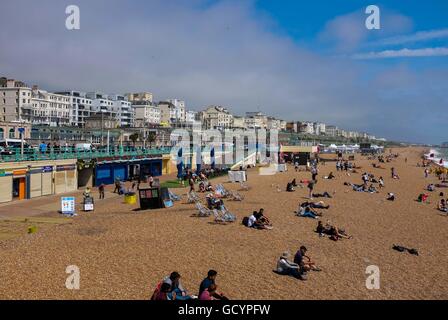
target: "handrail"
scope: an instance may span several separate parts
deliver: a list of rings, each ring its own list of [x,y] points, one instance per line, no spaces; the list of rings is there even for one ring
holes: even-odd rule
[[[171,149],[170,147],[150,148],[124,147],[116,146],[114,147],[110,147],[108,151],[106,148],[96,149],[89,149],[66,147],[62,147],[58,148],[52,147],[46,150],[40,150],[37,148],[24,148],[22,155],[21,148],[9,148],[5,150],[0,150],[0,162],[40,161],[45,160],[83,159],[107,158],[112,157],[130,157],[145,156],[169,154]]]

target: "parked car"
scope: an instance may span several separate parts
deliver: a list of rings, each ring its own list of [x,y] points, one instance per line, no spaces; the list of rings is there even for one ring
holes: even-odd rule
[[[22,140],[20,139],[3,139],[1,140],[0,141],[0,154],[3,155],[12,155],[16,153],[17,151],[21,149],[22,144]],[[26,141],[23,141],[24,152],[26,152],[33,149]]]

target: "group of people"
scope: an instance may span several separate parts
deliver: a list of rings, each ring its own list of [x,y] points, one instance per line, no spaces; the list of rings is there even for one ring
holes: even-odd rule
[[[188,300],[192,299],[205,300],[229,300],[223,293],[218,292],[218,288],[215,282],[218,273],[214,270],[209,270],[206,278],[200,283],[198,295],[190,295],[180,282],[181,276],[178,272],[173,272],[159,283],[150,300]]]
[[[249,216],[248,217],[244,217],[242,222],[244,226],[251,228],[268,230],[273,229],[272,223],[270,222],[269,218],[264,215],[264,209],[262,208],[258,211],[253,211],[253,213]]]
[[[282,275],[289,275],[301,280],[307,280],[307,273],[310,271],[321,271],[320,267],[317,267],[315,262],[307,255],[307,249],[305,246],[301,246],[295,255],[293,261],[289,260],[290,256],[289,252],[286,251],[282,254],[277,262],[277,267],[275,272]]]
[[[336,170],[339,171],[347,171],[352,170],[356,168],[356,165],[352,163],[347,160],[343,161],[344,160],[338,160],[336,163]]]

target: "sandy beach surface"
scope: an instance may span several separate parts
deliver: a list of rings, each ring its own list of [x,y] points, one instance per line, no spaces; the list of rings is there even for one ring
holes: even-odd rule
[[[183,285],[193,294],[197,294],[199,284],[210,268],[218,271],[217,288],[233,299],[448,299],[448,235],[447,231],[448,218],[435,210],[441,191],[448,195],[448,188],[431,193],[429,205],[414,201],[428,183],[437,181],[436,177],[424,178],[423,169],[415,166],[424,150],[416,148],[394,148],[392,152],[400,152],[400,157],[392,162],[381,164],[386,169],[374,169],[365,157],[356,156],[355,163],[363,168],[349,176],[336,170],[333,162],[321,165],[315,192],[336,192],[332,199],[324,199],[330,206],[321,220],[345,228],[354,238],[335,242],[314,232],[318,220],[298,217],[294,214],[299,202],[306,201],[307,188],[299,188],[293,193],[285,192],[286,183],[294,178],[298,180],[311,178],[309,172],[296,173],[291,165],[287,172],[269,176],[259,176],[256,169],[249,170],[247,183],[252,190],[240,192],[246,197],[242,202],[225,201],[227,208],[238,216],[237,222],[226,225],[214,224],[212,218],[191,217],[196,211],[193,204],[186,204],[186,188],[172,190],[184,198],[171,209],[136,211],[137,205],[126,205],[121,197],[110,197],[98,202],[94,213],[81,213],[69,223],[43,228],[36,233],[9,240],[0,240],[0,299],[149,299],[157,283],[172,271],[178,271],[182,276]],[[309,273],[307,282],[290,277],[273,273],[278,257],[286,250],[294,254],[300,245],[306,245],[309,254],[323,271]],[[356,192],[342,183],[346,182],[361,183],[361,174],[365,171],[384,177],[386,186],[379,194]],[[243,217],[262,207],[275,226],[273,230],[255,230],[244,227],[240,222]],[[70,265],[78,265],[81,277],[80,290],[68,290],[65,286],[67,276],[66,267]],[[370,265],[377,265],[380,271],[380,290],[366,289],[366,268]],[[393,244],[418,249],[420,256],[392,251]],[[227,177],[213,179],[212,184],[221,183],[228,189],[239,190],[239,184],[227,183]],[[400,180],[390,179],[390,169],[396,167]],[[396,193],[396,202],[386,201],[387,192]],[[43,210],[39,216],[59,216],[56,212]],[[331,170],[337,177],[333,180],[322,179]],[[105,190],[109,195],[114,187],[110,186]],[[283,191],[277,192],[277,184]]]

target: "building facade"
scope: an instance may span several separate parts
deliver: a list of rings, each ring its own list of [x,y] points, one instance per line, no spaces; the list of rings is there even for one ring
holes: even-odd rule
[[[233,124],[233,116],[225,107],[217,106],[209,106],[206,110],[201,113],[202,123],[203,127],[207,129],[219,129],[232,128]]]
[[[69,126],[71,122],[71,108],[70,97],[64,95],[52,93],[40,89],[36,86],[33,86],[31,97],[31,105],[22,108],[22,120],[36,125],[59,126]]]
[[[29,108],[31,105],[32,94],[32,90],[24,83],[13,79],[9,79],[2,77],[0,80],[0,121],[4,121],[8,122],[13,121],[22,121],[22,115],[24,108]]]
[[[71,106],[70,111],[70,122],[71,126],[81,127],[81,128],[85,126],[85,119],[91,116],[92,110],[92,100],[86,97],[86,93],[81,92],[77,91],[67,91],[65,92],[57,92],[57,94],[65,95],[65,96],[69,97]]]

